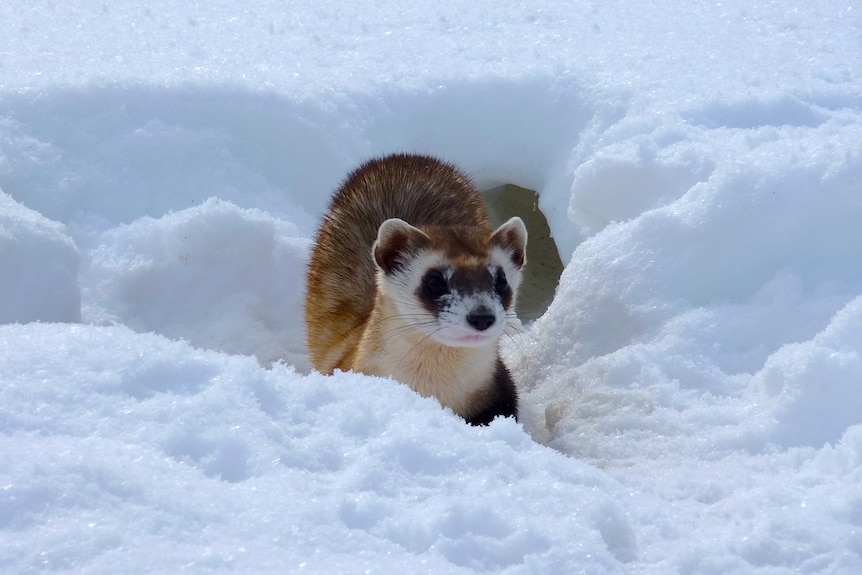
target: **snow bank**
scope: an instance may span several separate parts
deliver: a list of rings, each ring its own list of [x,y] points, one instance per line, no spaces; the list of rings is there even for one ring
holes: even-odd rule
[[[536,445],[510,420],[481,430],[469,427],[434,401],[421,398],[395,382],[354,375],[302,377],[284,366],[263,371],[254,360],[201,350],[154,335],[139,335],[125,328],[32,324],[0,327],[0,369],[3,436],[0,463],[4,569],[20,572],[83,570],[105,572],[170,571],[182,566],[197,571],[223,570],[341,572],[357,569],[388,572],[463,573],[524,568],[539,572],[556,572],[575,562],[597,572],[632,559],[637,551],[631,525],[622,506],[621,487],[596,469]]]
[[[781,446],[809,445],[815,447],[838,441],[846,430],[859,422],[859,407],[862,403],[862,348],[862,297],[857,297],[834,316],[824,330],[808,341],[785,345],[767,359],[762,369],[755,375],[754,382],[775,420],[775,425],[769,439]]]
[[[582,404],[579,386],[561,394],[555,372],[568,382],[572,372],[592,371],[601,364],[601,385],[630,390],[631,386],[680,385],[700,393],[737,396],[754,373],[783,346],[809,340],[829,325],[830,318],[862,293],[862,276],[854,246],[862,244],[862,209],[857,182],[862,181],[862,160],[858,124],[844,125],[844,112],[816,127],[752,129],[677,127],[687,138],[659,148],[654,131],[666,131],[665,125],[647,125],[649,140],[627,134],[624,146],[612,141],[607,148],[628,150],[637,145],[650,147],[635,154],[618,151],[607,161],[603,153],[579,168],[571,191],[570,215],[596,233],[578,246],[562,278],[555,302],[533,329],[531,350],[523,361],[533,367],[521,376],[540,397],[550,397],[544,386],[554,387],[557,404]],[[631,202],[614,199],[633,193],[623,184],[618,195],[598,183],[603,172],[612,172],[634,182],[642,172],[646,181],[678,179],[686,189],[679,197],[652,197],[649,208],[625,220]],[[696,175],[707,161],[699,158],[708,143],[714,165],[708,174]],[[858,332],[844,342],[849,349],[859,350]],[[602,215],[591,206],[606,196]],[[606,370],[621,370],[618,378],[607,375]],[[820,439],[835,442],[837,434]],[[570,413],[573,426],[580,415]],[[703,180],[689,186],[688,179]]]
[[[74,242],[66,232],[65,227],[20,204],[0,190],[0,279],[0,323],[43,321],[81,321],[81,298],[77,277],[80,254]]]
[[[193,345],[235,354],[255,355],[265,364],[281,360],[304,367],[308,364],[301,319],[305,289],[303,270],[307,260],[308,237],[302,237],[296,227],[256,210],[243,210],[230,203],[211,199],[198,206],[157,219],[147,218],[108,231],[97,238],[98,248],[92,251],[88,267],[82,274],[84,284],[90,287],[88,317],[93,321],[120,323],[142,332],[156,331],[173,338],[182,338]]]

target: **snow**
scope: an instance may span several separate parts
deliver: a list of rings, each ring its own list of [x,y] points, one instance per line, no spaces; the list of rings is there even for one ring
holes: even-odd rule
[[[0,3],[0,570],[4,573],[631,573],[860,573],[862,562],[862,166],[862,13],[851,2],[679,3],[590,2],[470,3],[211,2],[206,4],[112,2]],[[505,357],[522,389],[523,417],[476,429],[396,382],[342,372],[328,378],[309,371],[302,320],[303,279],[312,237],[333,188],[364,159],[394,151],[432,153],[461,166],[484,189],[508,183],[537,190],[565,268],[550,309],[504,345]]]
[[[80,253],[62,225],[16,202],[8,195],[0,192],[0,274],[4,279],[2,293],[3,304],[0,308],[0,323],[40,321],[81,321],[81,298],[77,278]]]

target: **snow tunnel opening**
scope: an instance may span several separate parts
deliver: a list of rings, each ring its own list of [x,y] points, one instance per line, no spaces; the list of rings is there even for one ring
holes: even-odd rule
[[[563,268],[558,249],[545,216],[539,207],[539,196],[537,192],[511,184],[506,184],[481,192],[487,206],[492,227],[497,227],[511,217],[518,216],[522,218],[528,230],[527,260],[517,302],[517,315],[524,322],[532,322],[545,312],[553,299]]]

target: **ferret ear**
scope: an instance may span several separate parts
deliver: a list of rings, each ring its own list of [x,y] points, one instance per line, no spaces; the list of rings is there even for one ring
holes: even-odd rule
[[[383,222],[378,229],[378,235],[372,249],[373,256],[377,266],[386,273],[390,274],[403,268],[409,254],[414,253],[431,242],[425,233],[401,219],[391,218]]]
[[[492,246],[496,246],[508,253],[512,261],[516,267],[521,268],[526,262],[525,256],[527,240],[527,231],[524,223],[520,217],[512,217],[498,228],[493,234],[490,241]]]

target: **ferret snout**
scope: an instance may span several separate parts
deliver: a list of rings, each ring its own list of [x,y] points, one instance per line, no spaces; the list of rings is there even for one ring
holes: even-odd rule
[[[496,322],[496,316],[492,310],[485,306],[478,306],[472,310],[466,315],[466,319],[469,325],[479,331],[485,331]]]

